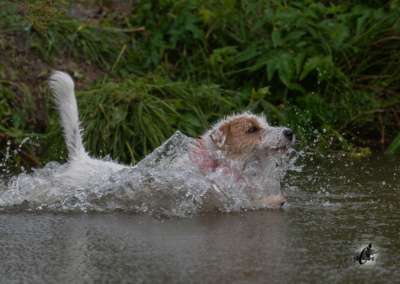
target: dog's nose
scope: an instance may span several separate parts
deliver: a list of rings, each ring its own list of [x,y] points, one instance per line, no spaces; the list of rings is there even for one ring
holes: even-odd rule
[[[293,139],[293,131],[291,129],[287,128],[284,130],[283,131],[283,135],[290,141],[294,140]]]

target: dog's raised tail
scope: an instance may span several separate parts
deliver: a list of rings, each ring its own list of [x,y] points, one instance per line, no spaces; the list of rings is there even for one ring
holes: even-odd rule
[[[82,141],[80,124],[77,104],[75,96],[73,79],[67,73],[59,71],[54,71],[51,75],[48,81],[49,87],[54,96],[54,100],[59,113],[64,135],[65,141],[68,151],[69,161],[86,155],[86,153]]]

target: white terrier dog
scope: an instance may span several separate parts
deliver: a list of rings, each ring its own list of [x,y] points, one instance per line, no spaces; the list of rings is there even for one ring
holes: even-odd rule
[[[195,166],[205,176],[215,171],[227,175],[234,176],[237,181],[243,181],[251,187],[251,182],[244,172],[245,165],[254,161],[261,161],[269,158],[269,156],[278,153],[285,153],[295,140],[292,130],[286,128],[269,126],[265,118],[248,113],[244,113],[225,118],[216,124],[196,141],[195,145],[189,154],[190,158],[188,162]],[[49,86],[54,96],[56,105],[60,115],[65,140],[68,151],[68,165],[67,170],[58,176],[71,186],[88,185],[89,181],[96,177],[109,176],[116,172],[129,167],[113,162],[91,158],[83,147],[78,110],[74,92],[74,82],[68,74],[56,70],[49,79]],[[279,208],[287,199],[280,193],[263,197],[263,203],[266,207]]]

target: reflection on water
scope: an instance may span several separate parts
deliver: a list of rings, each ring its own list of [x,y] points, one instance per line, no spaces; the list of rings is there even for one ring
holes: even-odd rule
[[[46,283],[105,282],[154,283],[290,283],[299,282],[349,283],[358,282],[386,283],[398,281],[400,274],[398,267],[400,256],[399,229],[400,221],[398,173],[400,164],[396,161],[381,159],[357,162],[338,161],[332,158],[307,163],[301,172],[290,174],[284,184],[291,204],[284,210],[264,210],[229,214],[215,213],[185,218],[156,219],[148,216],[121,214],[36,214],[20,213],[0,215],[0,283],[23,282]],[[353,261],[353,256],[371,242],[378,252],[376,260],[373,264],[359,265]]]

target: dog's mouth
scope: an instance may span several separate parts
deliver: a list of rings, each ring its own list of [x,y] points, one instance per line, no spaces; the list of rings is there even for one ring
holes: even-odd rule
[[[269,154],[285,154],[287,153],[292,149],[296,142],[296,139],[294,135],[293,136],[290,140],[285,138],[281,138],[280,140],[275,143],[269,145],[265,145],[264,148],[266,153]]]
[[[282,146],[270,147],[267,149],[267,153],[280,154],[285,154],[289,152],[289,149],[293,146],[291,145],[280,145]]]
[[[282,143],[282,144],[275,147],[272,147],[271,149],[273,152],[285,154],[291,149],[292,149],[296,142],[296,139],[294,135],[293,138],[290,140],[284,141],[287,143]]]

